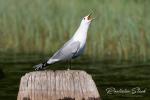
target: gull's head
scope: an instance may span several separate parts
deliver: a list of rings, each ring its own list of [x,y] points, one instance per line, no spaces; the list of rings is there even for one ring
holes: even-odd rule
[[[91,13],[89,14],[82,19],[81,23],[84,24],[88,24],[89,25],[92,21],[92,20],[96,19],[91,17],[92,13]]]

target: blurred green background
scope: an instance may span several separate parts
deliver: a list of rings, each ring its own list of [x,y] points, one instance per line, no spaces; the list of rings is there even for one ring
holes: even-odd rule
[[[83,56],[73,62],[72,69],[78,69],[85,70],[92,75],[101,94],[103,100],[135,100],[135,98],[141,100],[149,100],[150,77],[150,72],[149,74],[150,66],[150,7],[150,0],[0,0],[0,98],[3,100],[9,100],[16,99],[19,85],[20,77],[26,73],[26,72],[33,71],[32,66],[41,62],[49,57],[67,41],[74,33],[78,27],[82,18],[88,14],[93,10],[93,16],[97,18],[92,23],[88,33],[86,48]],[[110,87],[131,89],[138,86],[148,91],[144,94],[138,94],[134,95],[130,94],[120,94],[108,95],[105,90],[105,89]],[[57,64],[53,65],[48,69],[58,70],[59,69],[66,69],[66,63],[61,64]]]
[[[18,54],[22,53],[26,54],[30,53],[31,54],[52,54],[64,43],[72,36],[79,25],[82,18],[83,17],[93,10],[94,14],[97,18],[92,24],[90,29],[88,33],[87,46],[86,50],[85,55],[89,56],[96,60],[113,60],[120,61],[124,60],[129,61],[138,61],[147,62],[150,58],[150,19],[150,13],[149,0],[79,0],[81,1],[73,0],[33,0],[35,1],[27,0],[0,0],[0,52],[3,53],[14,54]]]

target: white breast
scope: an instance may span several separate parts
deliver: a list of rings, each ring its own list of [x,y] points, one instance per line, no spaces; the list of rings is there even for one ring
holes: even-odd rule
[[[86,42],[87,34],[88,29],[89,25],[82,25],[82,23],[74,35],[72,39],[74,40],[72,41],[79,41],[80,43],[80,48],[83,48]]]

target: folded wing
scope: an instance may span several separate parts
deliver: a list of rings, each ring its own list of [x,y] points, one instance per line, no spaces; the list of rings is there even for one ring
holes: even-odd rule
[[[49,64],[51,64],[58,61],[67,60],[71,59],[78,51],[80,46],[80,42],[78,41],[73,41],[75,42],[70,41],[67,43],[59,50],[46,62]]]

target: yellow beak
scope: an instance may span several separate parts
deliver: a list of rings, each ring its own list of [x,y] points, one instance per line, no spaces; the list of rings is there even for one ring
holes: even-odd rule
[[[90,13],[87,18],[89,19],[87,20],[93,20],[96,19],[91,17],[92,13]]]

